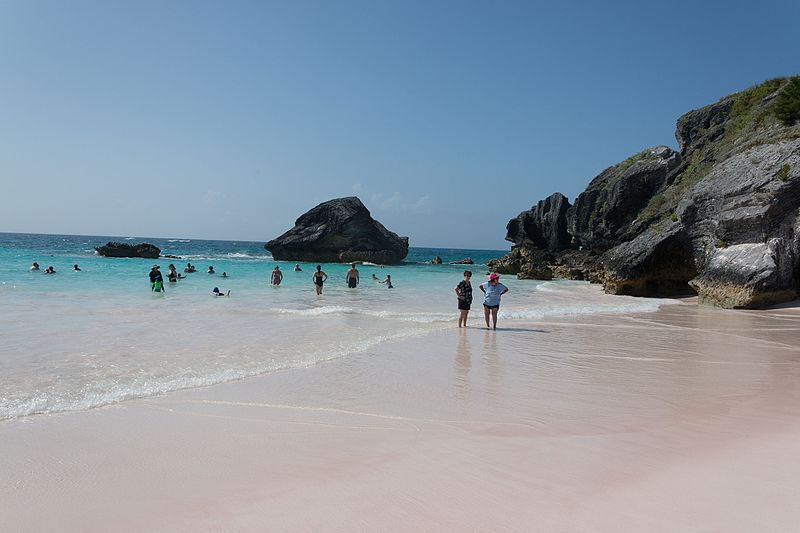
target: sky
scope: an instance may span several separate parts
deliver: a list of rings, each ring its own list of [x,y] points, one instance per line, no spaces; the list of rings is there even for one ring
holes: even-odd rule
[[[288,230],[303,212],[330,198],[356,195],[388,229],[410,237],[410,246],[509,249],[504,232],[507,221],[557,190],[573,200],[597,173],[645,148],[663,143],[676,149],[674,130],[679,115],[765,80],[800,73],[800,44],[797,40],[800,1],[657,2],[318,1],[0,0],[0,232],[18,232],[267,241]]]

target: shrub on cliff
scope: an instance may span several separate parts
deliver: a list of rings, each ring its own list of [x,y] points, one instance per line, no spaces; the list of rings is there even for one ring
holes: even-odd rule
[[[800,118],[800,77],[795,77],[785,87],[776,98],[773,107],[773,112],[776,117],[787,125],[791,125]]]

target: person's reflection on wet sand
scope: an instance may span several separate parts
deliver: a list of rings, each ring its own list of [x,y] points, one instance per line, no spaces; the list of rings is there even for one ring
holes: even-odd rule
[[[471,359],[471,350],[468,338],[469,334],[466,329],[462,329],[457,332],[459,337],[456,351],[454,364],[455,376],[455,386],[458,391],[465,394],[469,389],[469,374],[472,366]]]

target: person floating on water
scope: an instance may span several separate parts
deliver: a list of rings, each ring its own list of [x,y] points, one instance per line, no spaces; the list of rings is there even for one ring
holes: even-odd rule
[[[491,273],[489,277],[489,281],[478,286],[484,294],[484,300],[483,304],[485,320],[488,330],[490,326],[489,319],[491,313],[493,324],[492,328],[496,330],[497,316],[501,300],[501,296],[510,291],[507,287],[499,282],[500,276],[496,273]]]
[[[39,271],[40,269],[38,262],[33,262],[30,268],[28,269],[31,271]]]
[[[472,272],[468,270],[464,272],[464,279],[455,287],[455,291],[458,301],[458,308],[460,312],[458,323],[458,328],[467,327],[467,317],[469,313],[472,301],[472,290],[471,281]]]
[[[220,291],[218,287],[214,287],[212,291],[212,293],[215,297],[219,297],[223,296],[225,297],[230,296],[230,290],[229,290],[224,294]]]
[[[283,278],[283,274],[278,265],[277,264],[271,274],[271,285],[275,286],[279,286]]]
[[[297,272],[301,272],[302,270],[299,264],[296,264],[294,267],[294,271]]]
[[[316,270],[312,276],[313,282],[315,289],[317,295],[321,295],[322,293],[324,283],[328,277],[326,273],[321,270],[321,265],[317,265]]]
[[[214,267],[209,265],[207,273],[210,274],[215,274]]]
[[[152,266],[149,276],[151,284],[151,290],[154,292],[165,292],[163,277],[159,269],[160,268],[157,264]]]
[[[388,289],[392,289],[393,287],[391,280],[391,276],[387,274],[387,276],[385,280],[378,283],[386,284],[386,288]]]
[[[347,284],[349,288],[356,288],[360,280],[359,277],[359,273],[356,268],[356,264],[352,262],[351,267],[347,272],[346,275]]]

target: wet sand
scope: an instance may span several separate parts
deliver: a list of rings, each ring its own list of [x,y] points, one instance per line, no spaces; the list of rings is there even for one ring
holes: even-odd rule
[[[650,314],[569,318],[537,323],[501,322],[498,332],[482,330],[474,313],[470,327],[394,342],[340,360],[206,388],[189,390],[87,411],[37,416],[0,423],[0,532],[213,531],[516,531],[781,532],[794,530],[800,514],[800,309],[796,305],[764,311],[723,311],[679,303]]]

